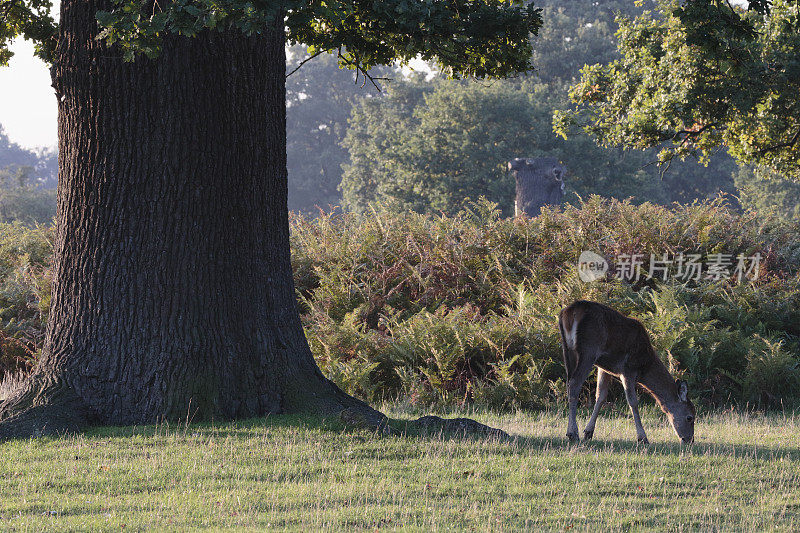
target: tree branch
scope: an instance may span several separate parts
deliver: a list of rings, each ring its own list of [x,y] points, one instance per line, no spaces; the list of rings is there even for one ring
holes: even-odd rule
[[[298,66],[285,76],[285,78],[287,78],[299,70],[303,65],[312,60],[320,55],[326,51],[320,51],[307,58],[300,62]]]
[[[796,144],[800,138],[800,127],[798,129],[789,141],[781,143],[768,147],[762,149],[756,152],[756,156],[760,157],[770,152],[778,150],[784,148],[790,148]]]
[[[678,139],[680,135],[684,135],[684,139],[680,142],[684,143],[691,137],[697,137],[710,128],[715,127],[719,124],[716,122],[712,122],[694,130],[695,129],[688,130],[684,129],[676,132],[671,138],[673,141]]]
[[[377,91],[381,94],[382,89],[376,82],[376,80],[387,80],[390,78],[380,77],[373,77],[363,68],[361,66],[357,58],[353,61],[342,55],[340,48],[337,54],[338,58],[354,68],[356,71],[355,83],[358,84],[358,76],[360,72],[363,75],[365,79],[362,85],[362,89],[366,84],[367,80],[369,80]]]

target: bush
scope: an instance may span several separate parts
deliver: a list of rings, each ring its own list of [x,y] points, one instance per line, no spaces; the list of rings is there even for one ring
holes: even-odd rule
[[[688,378],[697,399],[710,406],[745,405],[772,407],[800,398],[798,342],[800,338],[800,241],[796,240],[798,225],[731,210],[722,199],[673,208],[591,198],[576,207],[546,210],[536,219],[502,219],[493,203],[479,202],[454,216],[435,217],[378,209],[363,217],[335,212],[312,220],[298,216],[292,220],[293,263],[307,337],[324,372],[351,393],[370,401],[401,398],[420,405],[442,407],[473,403],[496,409],[543,406],[562,395],[564,372],[556,320],[558,310],[579,297],[604,302],[645,322],[656,348],[674,372]],[[613,272],[615,258],[622,254],[700,254],[704,260],[715,253],[762,255],[759,280],[739,282],[735,277],[679,283],[640,279],[635,284],[611,277],[588,284],[579,280],[576,264],[582,250],[592,250],[609,260]]]
[[[0,188],[0,222],[11,223],[18,221],[31,225],[52,223],[56,213],[56,189],[41,189],[31,186],[6,189]]]
[[[592,198],[578,206],[546,210],[536,219],[502,219],[493,203],[479,202],[454,216],[428,216],[377,209],[364,217],[333,212],[312,220],[298,215],[291,220],[292,262],[306,336],[322,371],[348,392],[371,402],[401,399],[421,407],[446,407],[473,404],[499,410],[540,407],[562,399],[564,374],[556,317],[560,308],[579,298],[601,301],[643,321],[655,347],[673,372],[690,381],[692,395],[702,404],[712,407],[743,405],[770,408],[797,405],[800,395],[800,248],[798,223],[735,213],[722,200],[672,208]],[[50,300],[52,229],[0,223],[0,373],[29,369],[41,349]],[[610,276],[588,284],[579,279],[576,263],[582,250],[593,250],[612,262],[619,253],[698,253],[762,254],[763,259],[758,280],[738,282],[735,277],[681,283],[646,280],[630,283]]]
[[[41,349],[49,307],[52,276],[51,264],[53,234],[52,229],[44,227],[29,228],[19,223],[11,224],[0,224],[0,377],[5,373],[30,369]]]

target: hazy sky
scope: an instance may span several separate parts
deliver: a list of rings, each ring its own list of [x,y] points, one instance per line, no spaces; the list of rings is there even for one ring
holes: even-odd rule
[[[33,44],[18,38],[10,47],[15,53],[8,67],[0,67],[0,121],[10,139],[24,147],[55,146],[57,142],[57,105],[48,70],[44,63],[33,55]]]

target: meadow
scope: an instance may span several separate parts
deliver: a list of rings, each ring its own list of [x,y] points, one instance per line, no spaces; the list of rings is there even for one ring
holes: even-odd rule
[[[468,439],[442,435],[377,436],[365,431],[346,431],[334,421],[287,416],[213,425],[167,425],[133,428],[101,428],[79,435],[0,443],[0,530],[16,531],[196,529],[361,530],[640,530],[794,531],[800,527],[800,415],[787,413],[751,414],[731,412],[700,415],[695,445],[681,446],[659,412],[647,410],[644,421],[653,445],[637,446],[632,424],[622,404],[605,409],[593,442],[570,447],[563,436],[566,420],[561,411],[516,412],[499,415],[472,411],[467,415],[508,431],[512,440]],[[405,405],[383,406],[398,428],[411,413]]]
[[[436,217],[380,210],[361,218],[338,213],[292,218],[292,261],[301,315],[309,343],[321,370],[346,391],[383,408],[401,435],[383,436],[346,428],[337,420],[282,415],[240,422],[94,429],[78,435],[0,443],[0,530],[190,530],[219,528],[301,530],[694,530],[792,531],[800,528],[800,246],[797,223],[734,210],[721,200],[684,206],[639,205],[594,197],[578,205],[548,210],[535,219],[505,219],[489,202],[478,202],[456,215]],[[559,309],[577,297],[603,301],[642,321],[670,371],[690,381],[690,394],[700,409],[695,444],[683,447],[649,399],[644,402],[644,422],[651,446],[636,445],[633,424],[616,385],[591,443],[569,446],[565,439],[563,368],[555,317]],[[53,228],[0,224],[0,371],[10,372],[0,384],[0,401],[36,362],[50,306]],[[614,260],[625,254],[696,254],[706,262],[716,253],[764,257],[758,279],[662,281],[641,276],[634,282],[614,278]],[[403,433],[403,421],[429,412],[473,418],[509,433],[508,440]],[[575,261],[582,250],[593,250],[611,262],[609,275],[590,284],[579,280]]]

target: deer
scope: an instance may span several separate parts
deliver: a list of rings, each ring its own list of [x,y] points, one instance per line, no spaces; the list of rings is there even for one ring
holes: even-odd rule
[[[584,431],[584,441],[592,440],[598,415],[607,395],[612,378],[618,378],[622,383],[633,418],[639,443],[649,444],[639,414],[638,405],[637,384],[652,396],[668,418],[674,430],[683,443],[693,443],[694,437],[695,407],[689,399],[687,382],[679,379],[674,379],[653,348],[645,328],[638,320],[628,317],[605,305],[593,301],[578,300],[561,310],[558,321],[567,376],[567,392],[569,404],[569,415],[567,437],[571,443],[578,442],[578,429],[576,413],[580,390],[595,365],[598,369],[594,409]]]

